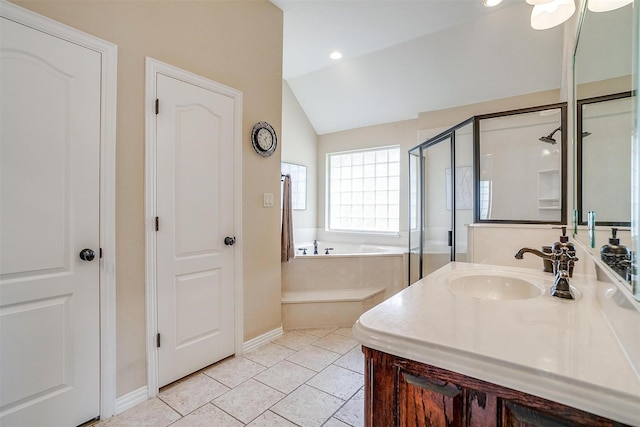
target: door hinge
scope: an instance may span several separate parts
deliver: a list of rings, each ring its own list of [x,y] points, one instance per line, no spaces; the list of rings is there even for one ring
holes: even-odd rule
[[[451,247],[452,245],[453,237],[452,233],[453,234],[451,230],[449,231],[448,232],[448,246]]]
[[[159,217],[155,217],[155,231],[159,231]]]
[[[103,256],[103,252],[102,248],[99,248],[99,258],[102,258]]]
[[[159,334],[158,332],[156,341],[157,347],[158,348],[160,348],[161,343],[160,332]]]
[[[156,115],[159,114],[159,99],[156,99],[155,102],[155,113]]]

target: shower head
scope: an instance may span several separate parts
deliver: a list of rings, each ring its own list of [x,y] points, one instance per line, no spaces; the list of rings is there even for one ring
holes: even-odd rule
[[[559,127],[556,129],[548,135],[539,138],[540,141],[554,145],[557,143],[553,136],[557,131],[561,130],[561,127]]]
[[[591,132],[585,131],[583,132],[582,133],[582,138],[589,137],[587,136],[591,135]]]
[[[557,143],[555,139],[549,136],[544,136],[539,138],[540,141],[554,145]]]

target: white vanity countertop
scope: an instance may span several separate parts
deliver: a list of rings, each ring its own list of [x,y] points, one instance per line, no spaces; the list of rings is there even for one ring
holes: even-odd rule
[[[447,279],[461,275],[485,272],[505,272],[535,281],[544,281],[547,291],[553,282],[553,275],[531,269],[494,266],[452,262],[363,314],[353,327],[354,337],[365,346],[401,357],[421,362],[538,396],[631,425],[640,425],[640,377],[632,366],[611,329],[596,299],[596,291],[602,288],[602,283],[589,276],[575,275],[571,283],[582,295],[574,301],[551,297],[548,293],[532,299],[499,301],[478,299],[452,293],[447,286]]]

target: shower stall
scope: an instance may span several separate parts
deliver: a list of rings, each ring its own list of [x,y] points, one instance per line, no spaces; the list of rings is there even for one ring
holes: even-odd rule
[[[409,216],[409,284],[414,282],[453,260],[465,261],[467,257],[467,241],[465,224],[473,222],[472,211],[474,204],[473,177],[473,131],[474,123],[472,118],[428,140],[409,151]]]
[[[408,279],[411,284],[452,261],[468,261],[471,248],[468,242],[468,227],[473,224],[491,223],[544,224],[566,224],[566,102],[517,110],[474,116],[431,138],[409,150],[409,248]]]

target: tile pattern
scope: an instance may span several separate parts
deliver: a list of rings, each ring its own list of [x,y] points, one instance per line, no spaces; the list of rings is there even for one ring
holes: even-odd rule
[[[196,374],[168,386],[159,393],[159,398],[182,415],[186,415],[190,413],[219,396],[229,391],[229,388],[209,377],[203,374]]]
[[[230,427],[246,426],[255,427],[359,427],[364,425],[364,399],[363,382],[364,360],[360,346],[353,338],[350,328],[317,328],[291,330],[269,343],[238,357],[228,358],[163,388],[158,396],[110,419],[95,423],[90,427],[199,427],[203,426]]]
[[[160,427],[165,427],[180,419],[182,416],[169,406],[157,398],[153,398],[126,411],[122,414],[111,418],[107,420],[99,422],[93,426],[104,427],[102,426],[115,427],[145,427],[149,426]]]
[[[319,427],[333,415],[345,402],[342,400],[324,392],[304,384],[279,402],[273,407],[273,411],[285,418],[301,426]]]
[[[213,404],[217,406],[241,421],[245,423],[248,423],[285,397],[284,394],[252,379],[250,379],[223,395],[213,401]]]

